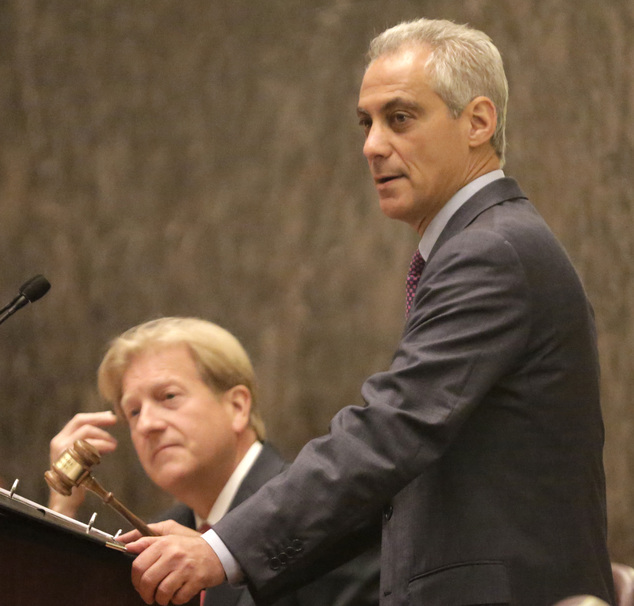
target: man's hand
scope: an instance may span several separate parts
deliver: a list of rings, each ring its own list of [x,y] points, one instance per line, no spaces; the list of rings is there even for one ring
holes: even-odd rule
[[[161,536],[172,535],[179,535],[193,537],[198,537],[202,535],[198,532],[188,527],[180,524],[172,520],[164,520],[166,521],[150,524],[148,525],[154,532]],[[117,537],[117,541],[127,544],[139,540],[142,536],[139,530],[132,530]]]
[[[224,570],[216,554],[200,534],[172,522],[151,525],[152,530],[161,532],[169,528],[181,531],[186,530],[188,534],[173,534],[157,537],[143,537],[127,545],[128,552],[138,555],[132,566],[132,583],[146,604],[156,603],[165,606],[170,602],[177,605],[186,603],[203,589],[221,584],[225,579]]]
[[[110,411],[93,413],[81,413],[74,416],[50,442],[50,454],[51,464],[57,461],[62,452],[73,445],[76,440],[83,439],[95,446],[101,455],[115,451],[118,441],[102,427],[114,426],[117,422],[117,417]],[[71,496],[66,497],[52,490],[50,492],[48,508],[71,517],[75,516],[85,497],[85,489],[81,486],[73,489]]]

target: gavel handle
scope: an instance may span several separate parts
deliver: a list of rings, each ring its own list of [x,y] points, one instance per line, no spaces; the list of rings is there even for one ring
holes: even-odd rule
[[[82,482],[81,485],[98,495],[103,501],[114,509],[136,528],[143,536],[158,536],[157,533],[153,532],[144,521],[127,509],[121,502],[117,500],[111,492],[107,492],[94,478],[90,473]]]

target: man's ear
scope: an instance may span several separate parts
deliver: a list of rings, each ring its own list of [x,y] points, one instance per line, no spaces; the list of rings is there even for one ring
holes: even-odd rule
[[[242,433],[249,425],[250,415],[252,403],[252,398],[250,390],[245,385],[237,385],[226,391],[223,395],[223,399],[229,404],[232,417],[232,427],[237,434]]]
[[[476,148],[492,140],[497,124],[497,112],[494,104],[488,97],[482,96],[478,96],[471,101],[465,110],[469,118],[470,125],[469,136],[469,147]]]

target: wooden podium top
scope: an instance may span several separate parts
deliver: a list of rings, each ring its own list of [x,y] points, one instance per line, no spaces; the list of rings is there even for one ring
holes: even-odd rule
[[[4,604],[32,606],[143,606],[144,602],[133,587],[130,579],[132,555],[126,553],[122,545],[113,536],[61,515],[6,490],[0,488],[0,601]],[[197,597],[190,604],[198,604]]]

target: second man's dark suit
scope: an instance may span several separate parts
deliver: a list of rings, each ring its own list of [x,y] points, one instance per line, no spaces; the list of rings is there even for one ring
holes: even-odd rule
[[[274,606],[377,606],[379,589],[379,546],[380,532],[378,524],[373,538],[371,530],[366,538],[371,546],[360,556],[328,573],[307,585],[289,593],[274,602]],[[283,471],[288,465],[271,445],[265,443],[261,452],[244,479],[230,507],[232,509],[257,491],[263,484]],[[232,587],[226,584],[206,591],[204,606],[253,606],[254,602],[246,586],[242,587]],[[180,504],[158,516],[157,520],[172,519],[181,524],[195,529],[195,519],[193,511],[185,505]]]
[[[382,504],[384,517],[381,557],[381,606],[469,606],[487,604],[549,606],[572,594],[592,594],[612,602],[613,592],[606,538],[605,482],[602,459],[603,427],[599,402],[599,372],[593,314],[580,281],[561,246],[513,179],[501,179],[482,188],[453,215],[433,248],[417,288],[413,306],[390,370],[370,377],[361,390],[368,406],[343,408],[332,421],[330,434],[309,442],[290,468],[213,527],[240,563],[254,593],[264,603],[321,560],[329,560],[350,538],[346,535]],[[302,551],[280,567],[277,554],[296,542]]]

